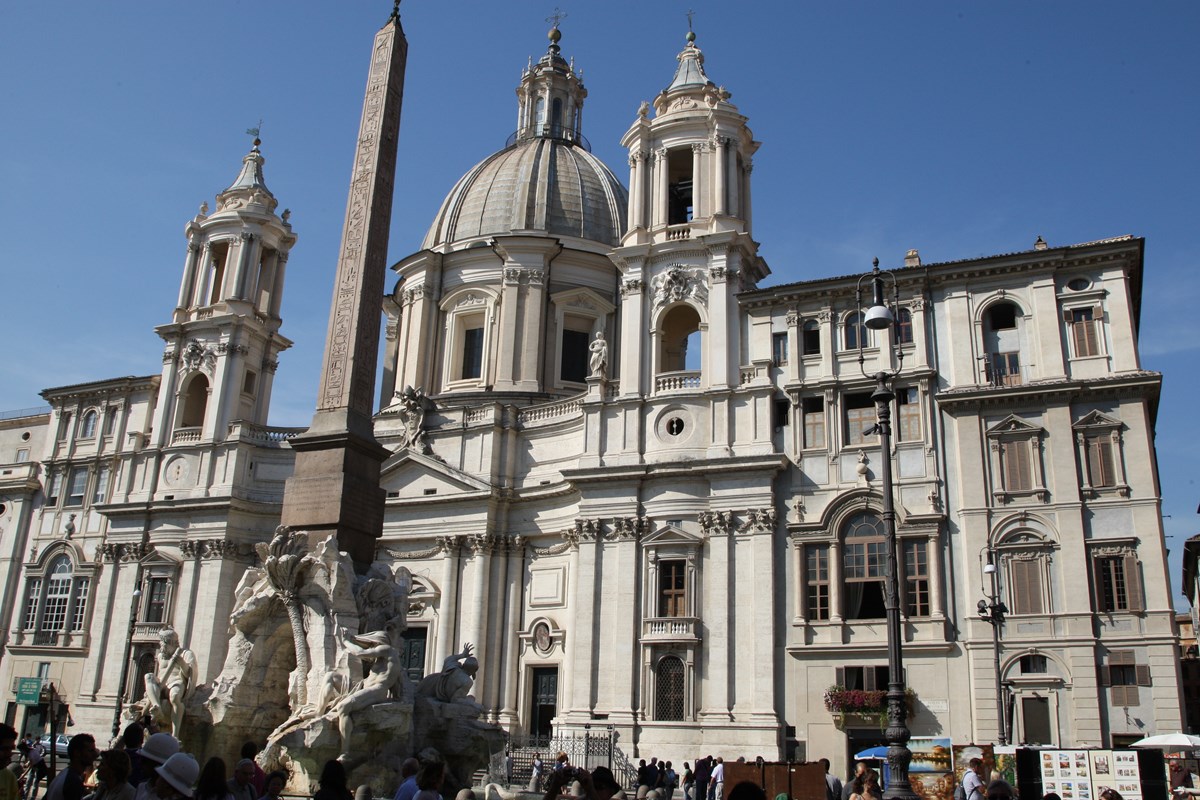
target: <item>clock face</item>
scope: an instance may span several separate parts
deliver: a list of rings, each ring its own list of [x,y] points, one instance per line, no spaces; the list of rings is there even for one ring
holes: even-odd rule
[[[167,463],[164,469],[164,480],[169,486],[176,487],[181,486],[188,476],[190,469],[189,461],[184,456],[176,456]]]
[[[551,647],[551,636],[549,628],[545,623],[540,623],[535,627],[534,634],[534,643],[536,648],[542,652],[548,652]]]

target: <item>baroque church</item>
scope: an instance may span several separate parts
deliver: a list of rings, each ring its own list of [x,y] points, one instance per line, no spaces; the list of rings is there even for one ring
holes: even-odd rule
[[[452,186],[418,250],[392,266],[394,287],[382,301],[386,346],[375,437],[391,453],[381,468],[386,514],[377,557],[408,567],[414,579],[404,657],[413,678],[439,670],[444,658],[472,642],[480,664],[473,693],[489,719],[518,736],[612,729],[629,757],[831,758],[836,766],[881,737],[877,717],[846,702],[846,691],[887,687],[882,461],[894,471],[904,645],[913,735],[1065,746],[1119,746],[1149,733],[1180,730],[1180,684],[1153,439],[1161,374],[1142,370],[1137,346],[1144,240],[1128,236],[956,261],[926,264],[914,250],[893,266],[899,309],[890,332],[866,327],[853,274],[772,286],[753,234],[752,167],[759,144],[729,92],[714,82],[691,33],[655,102],[642,104],[620,144],[628,150],[628,183],[593,155],[580,123],[587,91],[552,30],[548,52],[524,70],[517,92],[517,133]],[[155,329],[166,345],[158,372],[44,390],[50,411],[0,418],[0,559],[6,579],[0,599],[0,688],[7,721],[24,731],[46,726],[46,707],[18,694],[33,679],[54,683],[79,729],[104,734],[140,695],[166,626],[198,654],[197,683],[214,680],[226,657],[228,620],[238,582],[278,523],[298,429],[268,426],[273,374],[291,341],[281,333],[286,264],[298,237],[266,183],[257,141],[233,183],[188,223],[181,289],[169,321]],[[881,453],[869,373],[896,369],[893,446]],[[1002,628],[976,608],[982,597],[1006,606]]]

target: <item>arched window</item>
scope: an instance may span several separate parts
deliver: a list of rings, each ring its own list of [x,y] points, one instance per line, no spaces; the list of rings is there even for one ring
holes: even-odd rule
[[[685,676],[684,665],[681,659],[675,656],[665,656],[658,663],[656,685],[655,719],[659,721],[683,721],[685,708]]]
[[[1013,302],[1003,301],[990,306],[984,314],[984,348],[986,355],[985,373],[987,381],[993,385],[1018,385],[1022,383],[1020,355],[1020,331],[1019,327],[1020,311]]]
[[[206,413],[208,398],[208,379],[202,374],[196,373],[188,385],[183,398],[183,411],[179,423],[181,427],[199,427],[203,425]]]
[[[844,347],[846,351],[856,350],[860,347],[870,347],[870,340],[868,334],[868,330],[862,320],[861,313],[853,312],[845,317],[843,324],[843,331]]]
[[[83,416],[80,422],[79,437],[85,439],[92,438],[96,435],[97,421],[98,416],[96,410],[88,410]]]
[[[661,330],[661,348],[660,371],[665,372],[688,370],[697,370],[701,369],[702,341],[700,326],[700,317],[697,311],[689,305],[680,305],[670,310],[663,319]]]
[[[897,344],[913,344],[913,333],[912,314],[910,310],[906,308],[900,308],[896,317],[894,329],[895,340]]]
[[[887,556],[887,546],[883,521],[873,512],[867,511],[856,514],[847,521],[843,528],[844,542],[843,577],[845,585],[845,617],[852,620],[881,619],[885,617],[884,596],[884,580]]]
[[[538,97],[536,102],[535,111],[536,124],[541,128],[546,122],[546,105],[544,97]]]

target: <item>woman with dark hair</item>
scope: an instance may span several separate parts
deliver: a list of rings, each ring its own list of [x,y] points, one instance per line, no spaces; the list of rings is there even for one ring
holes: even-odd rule
[[[429,761],[422,765],[417,775],[417,784],[418,790],[413,800],[442,800],[439,791],[443,784],[445,776],[445,765],[440,761]]]
[[[231,796],[227,784],[228,776],[225,762],[220,757],[212,757],[207,761],[202,769],[195,791],[194,797],[198,800],[230,800]]]
[[[866,774],[865,772],[856,776],[850,783],[850,789],[849,800],[867,800],[865,796],[865,780]]]
[[[319,778],[319,789],[314,794],[314,800],[353,800],[353,796],[347,786],[347,775],[344,767],[340,761],[330,760],[325,763]]]
[[[131,762],[127,753],[121,750],[114,749],[101,752],[96,770],[97,785],[95,791],[89,796],[91,800],[133,800],[136,794],[136,788],[129,783],[131,768]]]
[[[1100,795],[1100,800],[1124,800],[1121,794],[1115,790],[1110,788],[1111,789],[1105,789]]]

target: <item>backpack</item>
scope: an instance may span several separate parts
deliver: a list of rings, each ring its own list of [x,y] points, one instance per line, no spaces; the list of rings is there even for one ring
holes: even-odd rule
[[[953,796],[953,800],[967,800],[967,796],[963,786],[960,782],[955,788]]]

